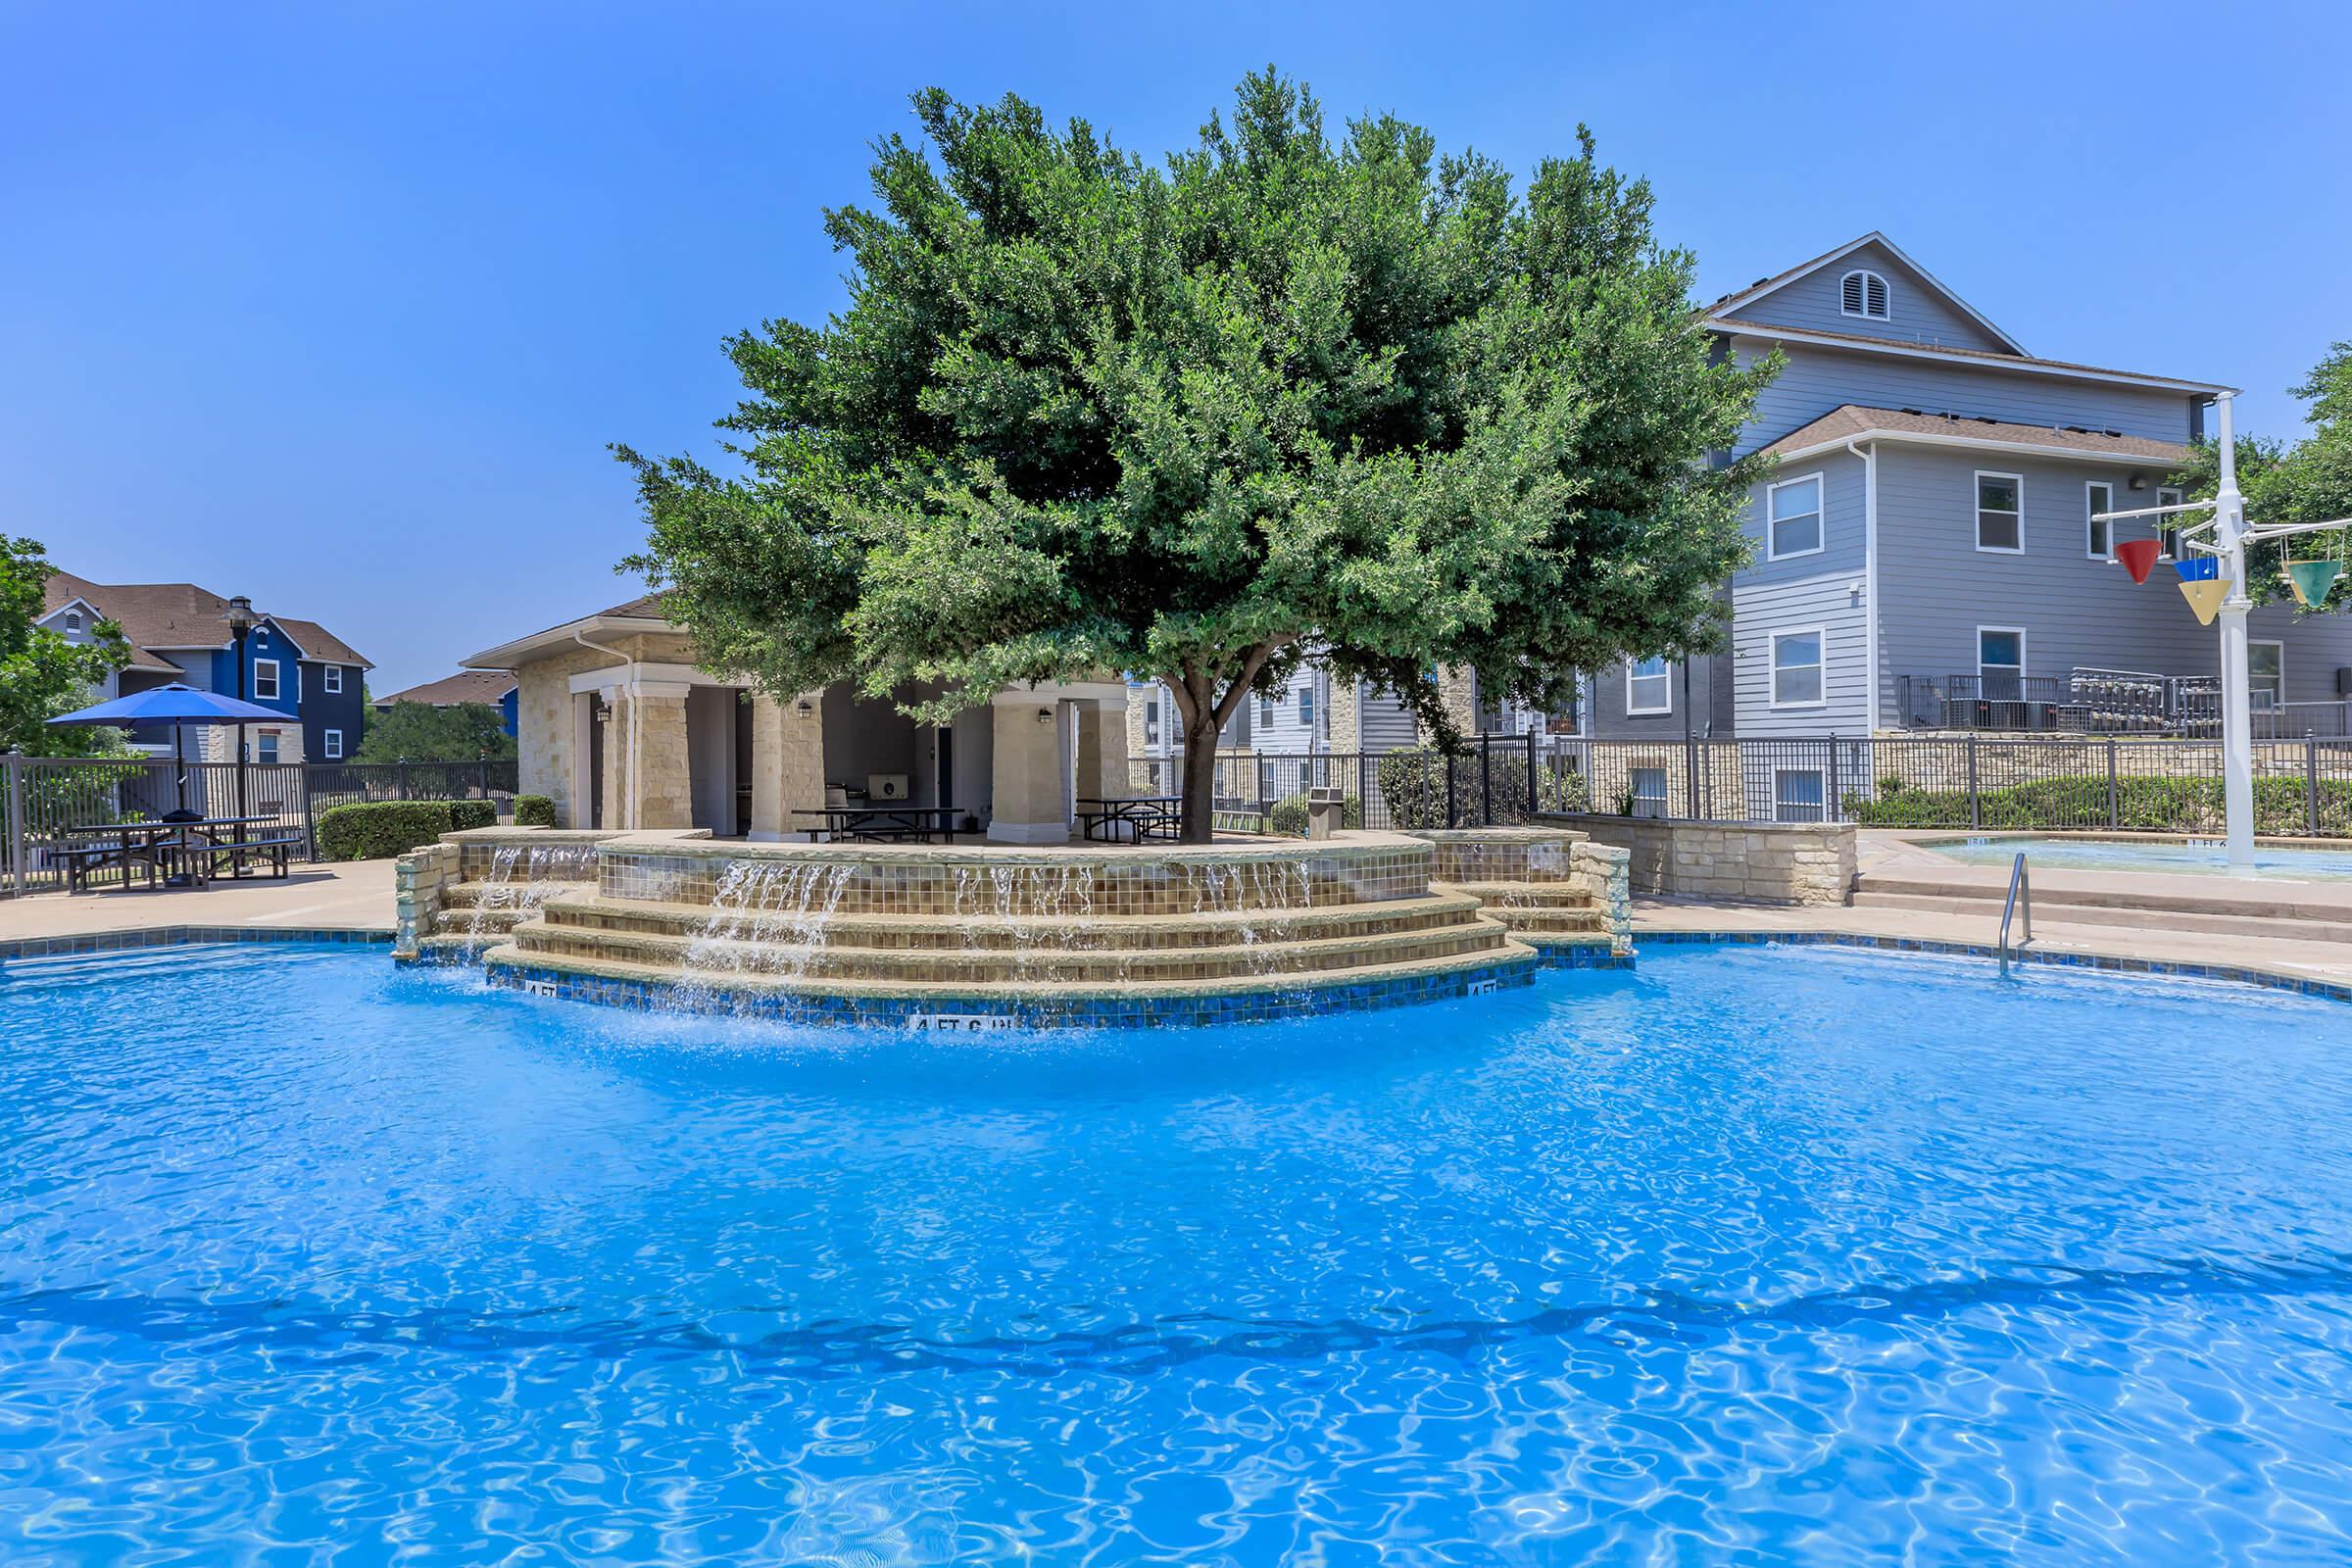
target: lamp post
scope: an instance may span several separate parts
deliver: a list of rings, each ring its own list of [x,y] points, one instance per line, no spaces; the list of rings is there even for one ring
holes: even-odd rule
[[[248,701],[246,641],[257,619],[249,597],[238,594],[227,602],[226,620],[232,636],[236,676],[236,696],[240,702]],[[246,744],[244,723],[239,721],[236,727],[236,792],[237,815],[241,818],[247,814]]]

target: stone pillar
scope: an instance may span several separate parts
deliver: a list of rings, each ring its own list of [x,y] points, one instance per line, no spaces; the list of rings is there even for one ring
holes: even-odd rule
[[[395,860],[395,897],[396,930],[393,952],[396,957],[416,957],[421,939],[433,934],[448,885],[459,880],[461,853],[457,845],[437,842],[404,854]]]
[[[1353,754],[1362,752],[1361,711],[1358,681],[1334,675],[1329,684],[1329,749],[1336,754]]]
[[[789,704],[779,704],[761,694],[753,698],[753,808],[751,837],[758,842],[777,842],[805,835],[810,823],[792,814],[796,810],[820,808],[825,804],[822,724],[822,690],[806,694]]]
[[[1439,669],[1437,681],[1442,705],[1461,733],[1469,735],[1479,731],[1474,672],[1466,666],[1447,666]]]
[[[690,828],[693,824],[686,704],[687,687],[649,682],[642,685],[632,700],[642,706],[637,731],[638,808],[635,826],[642,828]]]
[[[1106,799],[1127,797],[1132,791],[1129,780],[1128,752],[1129,726],[1126,702],[1106,699],[1080,702],[1077,712],[1078,721],[1076,773],[1081,794],[1091,794]]]
[[[1070,824],[1066,810],[1060,715],[1056,700],[1031,691],[1000,692],[992,701],[993,740],[991,819],[987,835],[991,842],[1033,845],[1068,843]]]

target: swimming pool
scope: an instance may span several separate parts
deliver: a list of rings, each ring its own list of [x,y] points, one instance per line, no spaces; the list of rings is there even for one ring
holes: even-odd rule
[[[2197,874],[2228,874],[2226,852],[2220,843],[2052,839],[2021,836],[1931,841],[1923,846],[1935,853],[1965,863],[2009,865],[2022,851],[2035,868],[2172,872]],[[2352,879],[2352,845],[2343,850],[2256,849],[2255,874],[2264,878],[2331,880]]]
[[[343,1561],[486,1561],[540,1542],[552,1560],[1275,1562],[1865,1561],[2308,1561],[2352,1551],[2352,1032],[2345,1004],[2215,984],[2035,970],[2004,985],[1980,961],[1807,949],[1655,950],[1638,971],[1556,971],[1505,995],[1280,1025],[956,1041],[662,1018],[483,990],[472,973],[398,971],[368,952],[215,950],[0,969],[0,1560],[237,1560],[336,1545]]]

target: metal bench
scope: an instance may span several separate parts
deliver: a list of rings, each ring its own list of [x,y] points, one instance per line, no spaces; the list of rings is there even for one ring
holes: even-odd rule
[[[248,857],[267,858],[270,863],[272,877],[283,879],[289,875],[289,851],[306,843],[301,835],[284,835],[266,838],[192,845],[182,852],[191,858],[202,858],[216,868],[223,858],[228,862],[232,880],[247,876]]]

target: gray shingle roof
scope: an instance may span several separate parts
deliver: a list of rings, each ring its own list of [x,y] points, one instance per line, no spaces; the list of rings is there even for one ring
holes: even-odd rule
[[[2108,456],[2169,466],[2184,463],[2192,456],[2189,446],[2108,431],[2024,424],[1948,413],[1886,409],[1846,404],[1768,444],[1763,450],[1776,456],[1873,433],[1957,438],[2043,447],[2052,451]]]
[[[49,578],[44,590],[44,614],[79,598],[119,624],[142,657],[142,668],[179,668],[161,657],[155,650],[226,647],[231,640],[226,621],[227,599],[189,582],[101,585],[61,570]],[[371,662],[318,623],[257,611],[276,622],[300,647],[306,659],[367,666]]]

